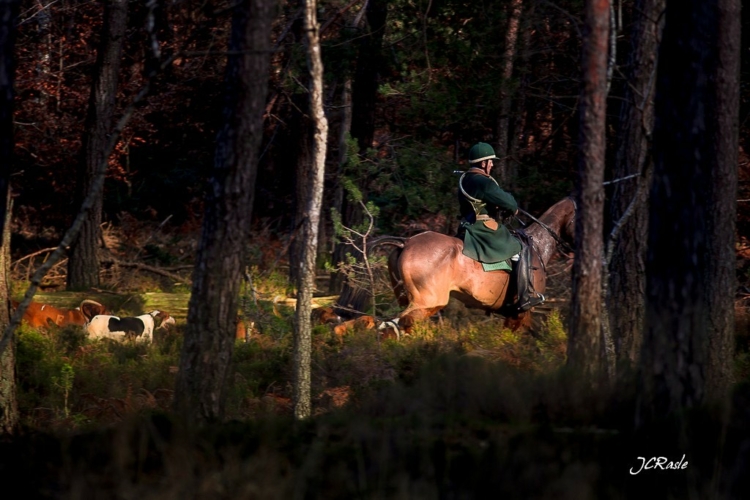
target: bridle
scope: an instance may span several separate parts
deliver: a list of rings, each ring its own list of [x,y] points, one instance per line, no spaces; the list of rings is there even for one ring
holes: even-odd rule
[[[518,212],[526,216],[538,224],[548,232],[558,244],[558,247],[564,249],[568,253],[574,253],[574,249],[568,244],[551,228],[547,225],[536,218],[527,212],[519,208]],[[573,204],[574,210],[573,221],[577,211],[577,205],[572,196],[568,196],[568,200],[569,198]]]

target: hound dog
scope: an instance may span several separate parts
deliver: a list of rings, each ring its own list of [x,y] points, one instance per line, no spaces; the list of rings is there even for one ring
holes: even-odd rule
[[[152,343],[154,331],[159,328],[165,328],[169,325],[174,325],[176,320],[167,313],[157,309],[146,314],[134,317],[121,317],[106,315],[96,315],[83,328],[90,339],[107,338],[122,342],[128,340],[145,343]]]
[[[25,311],[22,319],[30,326],[35,329],[46,328],[53,326],[63,327],[69,325],[83,325],[95,315],[103,315],[107,313],[106,307],[95,301],[86,299],[82,301],[81,305],[77,308],[72,309],[62,308],[58,308],[51,305],[31,301]],[[19,302],[11,299],[11,308],[14,310],[19,307]]]

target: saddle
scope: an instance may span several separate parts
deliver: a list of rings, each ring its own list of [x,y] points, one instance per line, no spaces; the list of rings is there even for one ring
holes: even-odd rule
[[[523,230],[516,230],[513,235],[521,242],[522,248],[518,260],[513,261],[512,269],[510,273],[511,279],[506,300],[504,304],[497,312],[506,317],[514,317],[542,303],[546,300],[543,294],[539,293],[534,289],[533,276],[534,269],[532,262],[533,255],[532,248],[532,239]]]
[[[515,317],[546,301],[545,296],[534,289],[533,278],[534,267],[532,262],[533,254],[532,238],[520,229],[511,231],[512,235],[521,243],[521,250],[517,260],[510,259],[491,264],[482,263],[483,270],[487,272],[503,270],[510,273],[510,281],[505,303],[496,312],[506,317]],[[465,231],[464,227],[460,226],[456,236],[463,241]]]

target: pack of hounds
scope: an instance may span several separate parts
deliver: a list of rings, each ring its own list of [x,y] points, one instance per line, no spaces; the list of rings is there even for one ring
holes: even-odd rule
[[[155,330],[175,324],[175,319],[163,311],[155,310],[138,316],[126,317],[110,315],[105,306],[95,301],[86,299],[82,301],[79,307],[70,309],[57,307],[32,301],[24,313],[22,321],[35,329],[73,325],[81,326],[90,339],[100,339],[105,338],[121,342],[132,341],[143,343],[152,343]],[[14,311],[18,308],[19,302],[11,300],[11,306]]]
[[[48,329],[52,327],[63,327],[74,325],[82,327],[87,336],[92,339],[109,339],[121,342],[132,341],[152,344],[156,329],[168,329],[170,325],[175,325],[175,319],[164,311],[156,310],[137,316],[127,317],[111,315],[104,305],[93,300],[85,299],[77,308],[63,308],[32,301],[24,312],[22,321],[34,329]],[[333,308],[318,308],[313,310],[312,319],[314,324],[330,324],[338,337],[355,328],[373,328],[376,322],[367,315],[355,320],[346,321],[333,312]],[[245,320],[238,317],[236,339],[247,342],[255,331],[254,322]],[[11,310],[15,311],[19,306],[19,302],[11,299]]]
[[[93,300],[85,299],[77,308],[63,308],[32,301],[25,311],[22,320],[26,324],[35,329],[48,329],[52,327],[80,326],[90,339],[109,339],[121,342],[132,341],[143,343],[152,343],[154,339],[154,332],[159,329],[168,329],[170,325],[175,325],[175,319],[164,311],[156,310],[137,316],[127,317],[111,315],[104,305]],[[335,325],[335,333],[340,336],[355,326],[361,326],[362,319],[346,322],[328,308],[321,308],[313,311],[313,323]],[[256,330],[254,322],[242,319],[238,315],[236,326],[236,339],[247,342]],[[19,306],[19,301],[11,300],[11,310],[15,311]],[[372,328],[374,323],[363,326]]]

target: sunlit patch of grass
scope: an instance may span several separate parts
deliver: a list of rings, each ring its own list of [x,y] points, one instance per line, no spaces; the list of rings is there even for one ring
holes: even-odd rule
[[[547,317],[540,335],[535,340],[540,354],[546,368],[551,369],[557,368],[563,365],[566,359],[568,337],[561,317],[559,311],[553,310]]]
[[[252,266],[249,271],[252,282],[252,286],[255,293],[259,294],[264,298],[272,298],[278,295],[286,297],[289,292],[293,288],[289,281],[288,273],[276,268],[263,271],[257,266]]]
[[[346,404],[355,405],[370,398],[384,387],[397,386],[409,387],[419,383],[440,359],[470,359],[469,364],[478,363],[476,370],[487,372],[486,363],[529,373],[551,372],[563,363],[566,337],[559,316],[553,313],[535,335],[502,329],[501,319],[494,318],[456,328],[448,321],[428,321],[416,326],[412,333],[397,340],[382,340],[374,330],[358,329],[343,337],[336,337],[328,326],[315,326],[312,339],[312,393],[315,404],[329,404],[333,395],[346,394]],[[98,419],[117,418],[99,408],[110,403],[135,411],[154,399],[150,394],[170,392],[173,387],[180,354],[184,325],[178,323],[176,328],[158,332],[152,345],[91,341],[85,339],[80,328],[73,327],[57,330],[53,336],[26,331],[20,350],[19,364],[23,386],[21,399],[23,408],[51,408],[55,410],[45,418],[53,419],[61,405],[61,394],[53,383],[65,363],[70,364],[75,375],[70,393],[70,425],[94,424]],[[238,341],[235,345],[230,378],[227,387],[226,417],[230,419],[255,418],[269,411],[288,410],[292,395],[293,371],[293,308],[276,306],[270,301],[245,301],[244,314],[254,322],[254,331],[248,343]],[[146,304],[167,304],[157,294],[148,294]],[[476,380],[477,387],[486,387],[484,383]],[[44,418],[33,420],[42,426]],[[92,403],[98,411],[90,411]]]
[[[553,310],[544,321],[540,330],[532,334],[524,331],[512,331],[503,327],[501,321],[496,319],[473,323],[461,328],[455,334],[447,333],[444,328],[438,336],[444,340],[453,338],[471,355],[504,362],[517,368],[539,372],[552,370],[564,364],[567,341],[567,336],[558,312]]]

